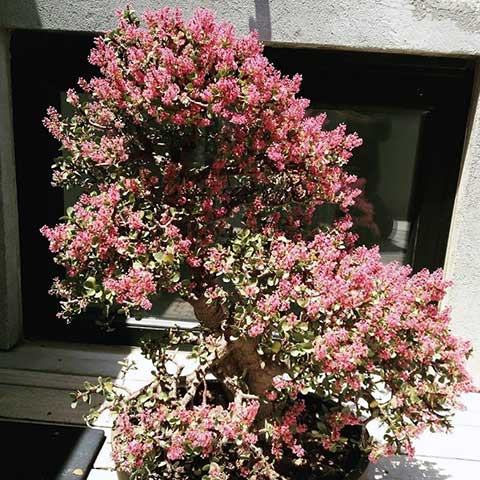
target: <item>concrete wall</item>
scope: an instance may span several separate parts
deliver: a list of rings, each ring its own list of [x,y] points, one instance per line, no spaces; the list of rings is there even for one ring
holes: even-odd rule
[[[445,266],[446,276],[455,283],[450,290],[444,304],[452,306],[453,329],[456,334],[473,342],[474,354],[470,362],[470,368],[475,378],[477,385],[480,386],[480,207],[480,106],[479,102],[480,86],[478,67],[474,90],[473,100],[470,113],[470,123],[465,140],[465,146],[463,164],[456,195],[447,249]]]
[[[139,12],[168,5],[181,7],[187,17],[198,7],[204,7],[214,10],[220,19],[227,19],[237,26],[239,33],[247,33],[252,27],[258,30],[262,39],[275,42],[318,45],[351,49],[423,52],[446,54],[477,54],[480,50],[480,3],[476,0],[178,0],[53,0],[3,0],[3,13],[0,17],[0,24],[13,28],[42,28],[55,30],[100,31],[110,28],[113,24],[115,10],[129,3]]]
[[[138,11],[168,5],[181,7],[188,17],[196,7],[206,7],[214,10],[219,18],[233,21],[240,33],[245,33],[254,28],[258,30],[263,41],[276,43],[359,50],[459,56],[470,55],[478,57],[480,53],[480,1],[474,0],[201,0],[158,1],[154,0],[134,0],[129,3]],[[474,341],[477,353],[469,366],[480,384],[480,207],[480,112],[476,109],[478,94],[477,87],[471,113],[471,128],[467,137],[464,162],[456,200],[446,263],[447,276],[456,282],[447,300],[453,307],[454,331]],[[110,28],[114,23],[113,11],[124,5],[127,1],[101,0],[4,0],[0,5],[0,24],[4,29],[19,28],[84,31],[100,31]],[[14,204],[14,187],[10,186],[8,191],[2,192],[3,198],[9,197],[10,209]],[[15,251],[16,235],[8,239],[9,248]],[[13,160],[12,154],[2,154],[2,164]],[[5,78],[7,66],[3,63],[3,74],[0,66],[0,81]],[[5,212],[12,212],[3,205],[0,218],[5,218]],[[0,288],[5,279],[0,269]],[[3,104],[8,104],[3,86]],[[3,150],[11,152],[11,146]],[[4,107],[1,113],[4,119]]]
[[[21,312],[20,266],[15,169],[13,146],[12,113],[10,95],[9,44],[10,36],[8,32],[0,30],[0,348],[6,349],[11,347],[20,339],[22,327]]]

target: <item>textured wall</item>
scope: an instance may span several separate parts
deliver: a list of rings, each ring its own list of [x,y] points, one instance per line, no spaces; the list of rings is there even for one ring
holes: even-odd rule
[[[456,196],[447,250],[445,269],[449,279],[453,280],[454,286],[450,289],[445,303],[452,306],[453,328],[455,333],[471,340],[474,345],[474,355],[470,362],[470,368],[474,375],[477,385],[480,386],[480,207],[480,107],[479,103],[480,85],[479,73],[477,69],[477,76],[475,84],[474,103],[471,108],[470,126],[465,141],[465,155]]]
[[[9,62],[9,33],[0,30],[0,348],[9,348],[17,342],[21,334],[21,309],[19,245],[15,169],[13,146],[13,138],[10,95]]]
[[[131,5],[139,11],[165,5],[180,6],[188,17],[195,8],[202,6],[216,11],[219,18],[231,20],[238,28],[239,32],[247,32],[253,27],[260,31],[262,39],[280,42],[335,46],[348,49],[410,51],[464,54],[477,54],[480,50],[480,1],[474,0],[261,0],[130,0]],[[4,6],[0,21],[4,26],[18,28],[42,28],[60,30],[101,31],[112,26],[112,12],[128,2],[124,0],[3,0]]]
[[[138,11],[168,5],[182,7],[188,17],[196,7],[203,6],[215,10],[219,18],[233,21],[240,33],[246,33],[254,27],[264,41],[308,45],[333,48],[446,55],[480,55],[480,1],[476,0],[233,0],[180,0],[176,1],[134,0],[130,4]],[[466,154],[457,196],[447,258],[447,275],[456,282],[447,300],[453,307],[455,331],[471,339],[476,347],[477,353],[470,366],[480,384],[480,207],[480,114],[473,105],[471,128],[467,141]],[[100,0],[4,0],[0,5],[0,24],[7,28],[21,28],[87,31],[102,31],[113,26],[113,11],[124,5],[127,1]]]

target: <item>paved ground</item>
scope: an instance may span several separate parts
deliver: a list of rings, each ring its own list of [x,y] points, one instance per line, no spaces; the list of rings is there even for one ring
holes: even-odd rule
[[[138,386],[148,381],[150,366],[146,360],[141,358],[139,349],[127,347],[81,345],[51,342],[45,343],[25,343],[11,352],[0,352],[0,418],[81,424],[85,408],[79,406],[75,411],[70,408],[69,392],[80,387],[86,379],[94,382],[97,375],[116,377],[119,370],[118,361],[128,357],[137,361],[140,368],[124,381],[131,387]],[[480,480],[480,394],[470,394],[463,397],[467,409],[456,415],[453,432],[449,434],[425,434],[416,442],[417,456],[413,460],[402,457],[383,459],[374,465],[370,465],[365,476],[365,480]],[[109,456],[110,445],[107,441],[96,460],[88,480],[113,480],[121,478],[113,469],[113,463]],[[104,429],[109,438],[109,419],[101,419],[99,427]]]
[[[448,434],[437,433],[433,434],[429,432],[421,436],[416,442],[416,456],[413,460],[405,457],[395,457],[381,460],[376,465],[372,464],[368,468],[366,479],[371,480],[480,480],[480,394],[469,394],[464,397],[466,410],[457,413],[454,422],[454,431]]]

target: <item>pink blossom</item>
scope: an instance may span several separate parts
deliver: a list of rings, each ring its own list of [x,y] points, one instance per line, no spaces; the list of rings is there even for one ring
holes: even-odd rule
[[[148,296],[156,291],[156,284],[153,275],[149,271],[136,267],[132,267],[127,274],[123,275],[117,279],[108,278],[104,281],[105,287],[109,289],[117,295],[117,301],[120,303],[131,303],[141,308],[146,310],[150,309],[152,305],[148,297]]]

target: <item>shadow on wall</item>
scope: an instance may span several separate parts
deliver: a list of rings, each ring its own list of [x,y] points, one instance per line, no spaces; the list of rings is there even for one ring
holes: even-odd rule
[[[397,456],[393,457],[380,459],[376,464],[370,464],[365,475],[365,480],[395,480],[400,479],[423,480],[447,480],[451,478],[449,472],[442,471],[441,467],[432,460],[425,460],[416,458],[412,459],[402,456]]]
[[[249,19],[249,27],[250,31],[256,30],[259,34],[260,39],[263,41],[267,41],[271,40],[272,36],[271,21],[271,17],[269,0],[254,0],[255,6],[255,18],[251,16]]]
[[[0,0],[0,27],[8,27],[15,26],[15,28],[24,28],[33,29],[41,27],[41,23],[36,3],[36,0]]]

